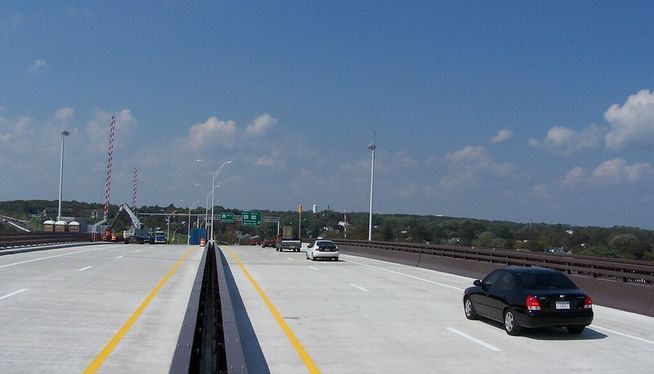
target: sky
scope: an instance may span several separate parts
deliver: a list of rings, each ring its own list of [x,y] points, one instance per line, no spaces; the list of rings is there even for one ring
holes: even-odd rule
[[[651,23],[654,5],[651,1],[496,1],[176,1],[146,2],[116,1],[9,1],[0,2],[0,200],[57,199],[62,130],[72,133],[65,138],[63,199],[103,203],[110,117],[117,116],[111,192],[112,204],[131,203],[133,169],[138,168],[137,205],[205,206],[214,171],[225,161],[232,161],[217,178],[216,204],[238,209],[296,210],[298,205],[341,211],[368,212],[371,163],[370,142],[376,143],[374,212],[439,215],[485,219],[601,226],[623,225],[654,229],[651,212],[654,205],[654,30]]]

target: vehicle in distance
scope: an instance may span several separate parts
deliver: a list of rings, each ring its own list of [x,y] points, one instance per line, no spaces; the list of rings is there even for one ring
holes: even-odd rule
[[[301,240],[298,238],[293,236],[293,226],[284,226],[282,232],[281,238],[278,239],[276,243],[276,251],[283,251],[287,249],[292,251],[299,252],[301,248]]]
[[[510,335],[519,335],[524,328],[566,327],[570,334],[580,334],[593,320],[592,299],[579,289],[569,278],[559,271],[545,268],[529,267],[508,267],[493,271],[482,280],[475,280],[472,287],[466,289],[463,296],[464,312],[467,319],[476,319],[483,317],[503,323],[506,332]]]
[[[257,246],[261,245],[262,243],[262,239],[258,236],[253,236],[250,241],[250,245]]]
[[[266,247],[276,247],[276,240],[273,238],[264,238],[261,242],[261,247],[265,248]]]
[[[154,233],[153,237],[153,241],[152,244],[165,244],[167,243],[166,234],[164,231],[160,230],[156,230]]]
[[[316,240],[307,250],[306,254],[306,258],[314,261],[317,259],[326,259],[338,261],[339,253],[338,248],[334,242],[330,240]]]

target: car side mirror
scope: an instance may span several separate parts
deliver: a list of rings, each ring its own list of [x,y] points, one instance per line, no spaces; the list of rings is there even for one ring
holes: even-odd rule
[[[475,280],[473,283],[474,287],[475,286],[481,287],[482,285],[482,284],[481,280]]]

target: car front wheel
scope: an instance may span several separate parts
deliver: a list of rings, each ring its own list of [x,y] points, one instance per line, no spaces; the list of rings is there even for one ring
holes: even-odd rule
[[[505,330],[508,334],[513,336],[521,334],[522,329],[517,320],[515,316],[515,312],[511,309],[507,309],[504,313],[504,324]]]
[[[475,320],[479,318],[474,308],[474,306],[470,298],[466,297],[464,301],[464,312],[467,319],[471,320]]]

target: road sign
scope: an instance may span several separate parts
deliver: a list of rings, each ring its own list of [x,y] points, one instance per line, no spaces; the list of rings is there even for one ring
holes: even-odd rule
[[[233,213],[229,212],[221,212],[220,215],[220,222],[223,223],[234,223],[234,217]]]
[[[262,220],[262,216],[261,212],[255,211],[244,211],[242,214],[242,222],[244,226],[257,226],[261,225]]]

